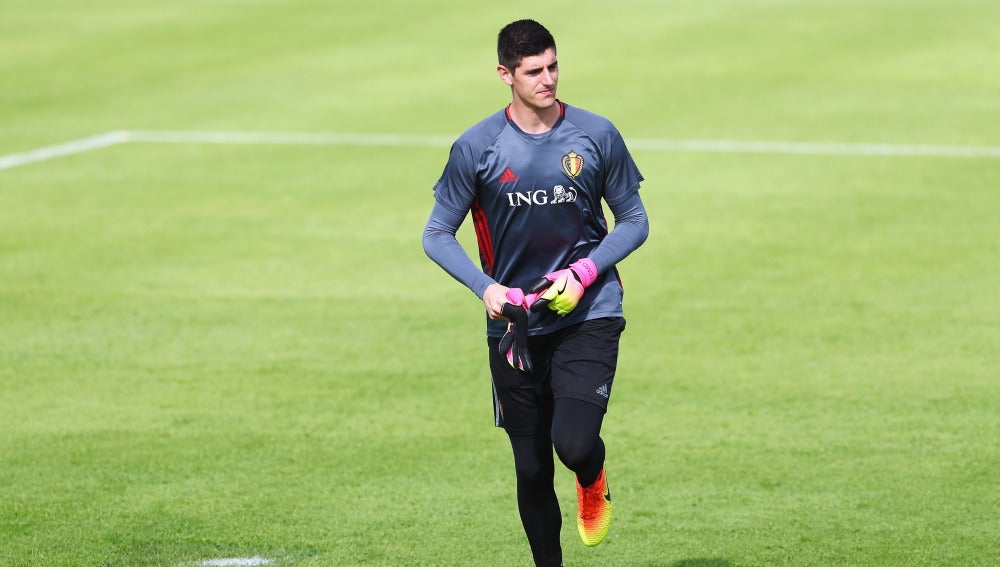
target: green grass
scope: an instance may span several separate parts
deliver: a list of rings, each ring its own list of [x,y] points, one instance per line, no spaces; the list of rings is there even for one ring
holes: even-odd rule
[[[195,565],[212,558],[261,556],[280,566],[373,565],[527,565],[531,561],[515,509],[511,458],[504,433],[493,429],[481,304],[422,255],[420,236],[447,148],[161,144],[129,143],[0,172],[0,565]],[[652,225],[650,240],[621,266],[629,322],[605,433],[617,518],[604,544],[584,549],[573,533],[573,478],[559,473],[566,565],[700,567],[792,565],[992,565],[1000,561],[1000,294],[1000,160],[964,158],[754,155],[636,151]],[[629,138],[715,139],[1000,145],[997,5],[985,1],[700,1],[607,3],[470,5],[462,2],[155,2],[8,0],[0,20],[0,156],[116,129],[295,131],[453,135],[506,102],[507,94],[493,72],[495,31],[510,19],[532,15],[550,26],[559,41],[563,100],[609,116]]]

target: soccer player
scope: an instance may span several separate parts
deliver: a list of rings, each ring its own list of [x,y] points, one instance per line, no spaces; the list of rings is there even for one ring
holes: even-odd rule
[[[638,193],[642,177],[616,128],[605,118],[561,102],[556,96],[559,69],[554,38],[542,24],[522,19],[505,26],[498,35],[498,76],[511,89],[511,103],[467,130],[453,144],[447,164],[434,188],[435,202],[423,234],[423,248],[431,259],[482,299],[487,315],[487,333],[496,425],[507,432],[513,451],[518,509],[536,566],[562,565],[560,508],[555,492],[553,447],[561,462],[576,474],[578,499],[578,531],[585,544],[593,547],[603,540],[611,520],[610,492],[604,468],[605,448],[600,432],[615,377],[620,336],[625,327],[622,308],[623,288],[615,265],[644,242],[648,234],[647,214]],[[454,236],[470,211],[478,241],[481,266],[477,267]],[[602,208],[603,199],[616,222],[610,233]]]

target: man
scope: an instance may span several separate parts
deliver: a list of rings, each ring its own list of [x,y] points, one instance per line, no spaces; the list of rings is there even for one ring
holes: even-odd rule
[[[561,462],[577,475],[578,530],[586,546],[598,545],[607,533],[611,517],[611,502],[604,468],[605,448],[599,434],[609,400],[617,362],[619,338],[625,326],[622,309],[622,288],[615,265],[643,243],[648,233],[647,216],[638,191],[642,177],[614,126],[602,117],[562,103],[556,97],[559,70],[554,39],[540,23],[524,19],[505,26],[498,35],[498,76],[511,88],[512,103],[464,132],[453,145],[444,172],[435,186],[435,203],[422,238],[427,255],[482,299],[488,316],[487,332],[496,424],[507,432],[514,453],[518,509],[536,566],[561,566],[561,515],[553,484],[554,471],[553,446]],[[476,266],[454,236],[470,211],[478,240],[481,268]],[[616,219],[614,229],[609,233],[601,202],[603,198]]]

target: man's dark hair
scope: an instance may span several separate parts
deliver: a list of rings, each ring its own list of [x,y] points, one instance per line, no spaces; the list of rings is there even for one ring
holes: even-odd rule
[[[543,54],[549,48],[555,49],[555,40],[549,31],[538,22],[528,19],[511,22],[499,32],[497,46],[499,64],[505,67],[512,72],[520,65],[522,58]]]

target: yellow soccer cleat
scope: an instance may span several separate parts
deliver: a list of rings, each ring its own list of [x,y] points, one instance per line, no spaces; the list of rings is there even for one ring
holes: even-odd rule
[[[596,481],[588,487],[582,487],[577,479],[578,507],[577,525],[579,533],[584,544],[591,547],[598,545],[604,538],[608,532],[612,517],[612,509],[610,492],[606,480],[605,470],[602,469]]]

